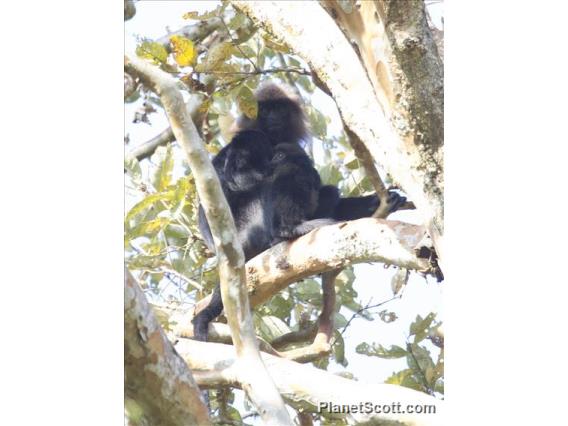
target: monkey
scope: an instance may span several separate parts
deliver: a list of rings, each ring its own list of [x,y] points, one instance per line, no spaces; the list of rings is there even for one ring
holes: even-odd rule
[[[289,94],[279,85],[269,83],[260,87],[256,94],[258,113],[255,120],[243,115],[238,120],[238,131],[229,144],[222,149],[212,161],[235,220],[239,240],[243,246],[246,261],[279,242],[296,238],[320,226],[370,216],[380,206],[377,195],[341,198],[337,187],[323,184],[310,159],[301,146],[308,136],[305,114],[299,100]],[[197,340],[207,341],[208,325],[223,309],[219,286],[217,286],[208,306],[193,318],[194,335]],[[213,240],[202,207],[198,217],[200,231],[209,249],[214,252]],[[392,191],[389,200],[389,211],[395,210],[407,199]]]
[[[331,203],[327,209],[320,205],[320,192],[322,188],[320,176],[305,152],[298,144],[282,143],[274,147],[274,155],[271,162],[272,166],[271,189],[274,208],[273,232],[274,234],[273,245],[285,240],[293,239],[305,234],[316,228],[336,222],[331,218],[334,207]],[[320,212],[320,218],[314,218],[318,208]]]
[[[238,133],[227,146],[222,149],[212,162],[220,180],[221,186],[232,213],[237,231],[237,238],[243,249],[245,260],[248,260],[270,247],[273,239],[273,204],[271,196],[270,175],[271,171],[270,164],[273,154],[273,149],[267,137],[263,132],[256,130],[245,130]],[[207,341],[208,324],[221,313],[223,308],[219,285],[214,290],[211,303],[193,319],[194,329],[194,334],[197,340]],[[207,248],[212,252],[216,252],[211,232],[203,209],[200,204],[198,212],[198,226]]]

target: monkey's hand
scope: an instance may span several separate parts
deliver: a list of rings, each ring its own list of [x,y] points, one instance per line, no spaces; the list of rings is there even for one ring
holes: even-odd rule
[[[406,197],[401,195],[394,191],[389,191],[389,194],[387,202],[389,207],[388,210],[389,213],[392,213],[398,210],[401,206],[405,204],[407,200]]]

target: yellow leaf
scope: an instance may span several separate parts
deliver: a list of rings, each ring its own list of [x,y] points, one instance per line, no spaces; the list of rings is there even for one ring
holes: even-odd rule
[[[189,39],[179,35],[174,35],[170,37],[170,39],[175,61],[181,66],[189,66],[194,64],[197,56],[195,46],[193,42]]]

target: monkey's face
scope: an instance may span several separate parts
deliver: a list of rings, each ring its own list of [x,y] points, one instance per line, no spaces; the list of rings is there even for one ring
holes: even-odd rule
[[[271,174],[271,167],[270,162],[273,155],[272,147],[264,134],[254,130],[252,131],[243,131],[236,136],[231,143],[233,149],[230,149],[225,160],[224,171],[227,182],[232,190],[249,190],[255,186],[263,183],[266,178]]]
[[[284,142],[292,143],[296,143],[305,136],[305,127],[303,114],[299,106],[294,102],[288,99],[275,99],[260,102],[257,119],[257,124],[258,128],[267,134],[274,145]]]

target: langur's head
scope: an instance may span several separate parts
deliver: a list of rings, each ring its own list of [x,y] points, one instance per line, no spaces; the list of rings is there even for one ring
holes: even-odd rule
[[[261,84],[255,95],[258,102],[258,114],[256,119],[252,120],[244,116],[240,118],[238,124],[240,129],[255,129],[263,131],[270,139],[273,145],[285,143],[299,144],[301,140],[305,139],[307,135],[306,119],[302,108],[301,101],[285,87],[271,82]]]

